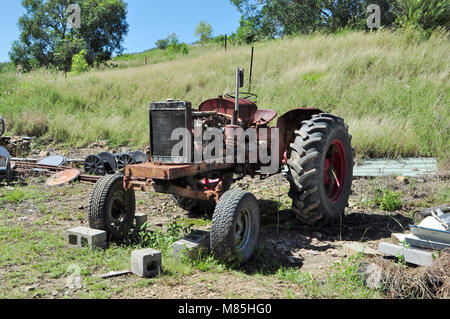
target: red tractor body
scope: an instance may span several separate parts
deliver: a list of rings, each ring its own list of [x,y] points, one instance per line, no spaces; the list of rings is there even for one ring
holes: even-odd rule
[[[135,206],[134,191],[151,191],[170,194],[179,206],[188,211],[213,212],[211,235],[211,248],[218,259],[229,260],[237,254],[242,262],[250,258],[257,243],[259,228],[259,209],[255,197],[249,192],[230,188],[233,182],[246,176],[263,178],[281,172],[290,183],[289,195],[292,199],[292,210],[300,221],[311,225],[321,221],[327,223],[338,220],[343,214],[350,194],[353,168],[353,151],[348,127],[341,118],[314,108],[294,108],[279,117],[275,126],[268,126],[278,115],[276,111],[269,109],[257,109],[255,94],[238,92],[243,82],[243,71],[238,68],[236,76],[236,92],[202,102],[197,109],[192,109],[190,102],[169,100],[150,104],[149,116],[150,146],[149,162],[125,166],[124,176],[106,176],[98,182],[91,197],[89,212],[90,227],[106,230],[112,239],[122,239],[131,227]]]

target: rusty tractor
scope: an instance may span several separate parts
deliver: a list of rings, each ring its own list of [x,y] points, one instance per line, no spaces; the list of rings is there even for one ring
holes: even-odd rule
[[[169,100],[150,104],[149,117],[150,149],[149,162],[126,166],[123,174],[108,175],[101,178],[94,187],[89,201],[89,223],[91,228],[105,230],[111,240],[121,240],[127,235],[132,225],[135,212],[135,191],[151,191],[170,194],[179,206],[188,211],[213,211],[210,238],[211,251],[217,259],[227,262],[234,260],[245,262],[251,257],[257,244],[260,224],[259,207],[255,196],[248,191],[230,188],[233,182],[245,176],[265,178],[270,175],[282,173],[290,183],[289,195],[292,199],[292,210],[300,221],[312,225],[319,223],[329,224],[339,219],[344,213],[350,193],[353,174],[353,150],[351,146],[351,136],[343,119],[315,108],[295,108],[278,117],[275,128],[268,125],[278,116],[277,111],[257,108],[255,94],[240,92],[244,79],[244,71],[240,67],[236,72],[236,91],[202,102],[197,109],[192,109],[190,102]],[[199,135],[212,130],[208,141],[214,140],[218,146],[212,149]],[[276,163],[275,169],[267,169],[267,162]],[[174,131],[186,132],[177,137]],[[213,159],[209,158],[205,154],[212,155]]]

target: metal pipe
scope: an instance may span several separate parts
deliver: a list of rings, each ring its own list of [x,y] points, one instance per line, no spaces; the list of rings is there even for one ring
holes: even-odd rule
[[[237,125],[238,120],[239,108],[239,97],[240,79],[240,68],[237,68],[236,71],[236,82],[235,101],[235,109],[233,113],[232,125]]]
[[[253,64],[254,54],[254,47],[252,47],[251,56],[250,72],[249,83],[249,93],[251,93],[252,77]]]
[[[30,162],[32,163],[37,162],[37,159],[33,158],[11,158],[11,161],[20,162]]]
[[[36,158],[11,158],[11,161],[20,162],[29,162],[31,163],[38,162],[38,159]],[[84,163],[85,160],[83,159],[66,159],[65,161],[69,163]]]
[[[237,68],[236,73],[236,89],[235,98],[235,110],[236,112],[239,111],[239,97],[240,79],[240,70],[241,69]]]

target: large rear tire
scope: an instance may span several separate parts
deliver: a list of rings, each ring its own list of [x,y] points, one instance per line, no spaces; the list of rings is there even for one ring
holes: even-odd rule
[[[256,199],[252,193],[237,189],[231,189],[224,194],[220,199],[215,209],[213,217],[210,238],[211,249],[216,259],[230,263],[234,262],[238,264],[246,262],[252,255],[255,249],[258,240],[260,224],[260,216],[259,207]]]
[[[90,197],[88,210],[89,226],[92,228],[107,231],[107,239],[118,241],[124,239],[130,230],[135,216],[135,194],[133,190],[125,190],[123,187],[123,175],[108,175],[101,178],[95,185]]]
[[[288,161],[289,172],[287,176],[290,183],[289,196],[293,199],[292,209],[300,221],[310,225],[315,225],[319,223],[328,224],[335,222],[343,215],[351,190],[353,174],[353,150],[351,146],[351,136],[348,132],[348,126],[344,123],[343,119],[333,115],[324,113],[313,116],[311,120],[303,121],[299,130],[295,132],[295,140],[290,146],[290,155]]]

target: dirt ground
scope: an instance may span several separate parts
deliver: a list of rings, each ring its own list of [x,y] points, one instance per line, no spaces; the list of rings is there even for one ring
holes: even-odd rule
[[[400,179],[392,177],[372,179],[360,178],[354,179],[349,204],[342,222],[332,226],[322,227],[311,227],[298,222],[289,209],[291,202],[287,195],[289,184],[280,174],[263,180],[246,178],[234,184],[233,188],[241,188],[253,192],[258,199],[261,211],[261,229],[257,251],[245,265],[236,270],[217,272],[194,270],[185,275],[164,277],[157,280],[143,281],[137,277],[130,275],[107,279],[108,287],[123,287],[106,296],[116,298],[297,298],[309,297],[298,283],[281,279],[276,275],[280,268],[295,269],[319,279],[328,275],[332,266],[349,258],[352,253],[342,248],[349,243],[362,243],[376,250],[379,242],[390,238],[392,233],[408,231],[408,225],[416,223],[421,218],[420,209],[443,204],[442,200],[448,199],[449,174],[443,172],[436,177]],[[0,203],[0,208],[10,216],[1,220],[0,226],[49,231],[62,235],[63,230],[77,226],[88,226],[87,220],[88,198],[93,185],[88,183],[77,183],[49,189],[45,184],[45,177],[33,176],[22,176],[15,183],[36,193],[45,194],[44,202],[32,198],[15,203],[6,201]],[[137,192],[137,213],[145,213],[148,217],[148,223],[154,227],[163,229],[173,221],[181,221],[198,229],[209,229],[211,216],[189,215],[175,204],[168,195]],[[23,297],[51,298],[82,297],[86,295],[57,288],[64,285],[65,275],[61,274],[54,278],[44,275],[13,285],[4,284],[0,286],[4,296],[8,297],[7,289],[27,292]],[[372,202],[377,189],[391,189],[401,195],[402,208],[391,212],[382,210]],[[4,277],[21,268],[8,261],[0,271]],[[92,271],[97,274],[115,270],[98,264]],[[80,158],[96,150],[78,150],[70,155]],[[57,216],[42,213],[45,209],[49,210]],[[35,291],[38,286],[42,293],[27,293]],[[123,256],[129,256],[130,251],[126,251]]]

